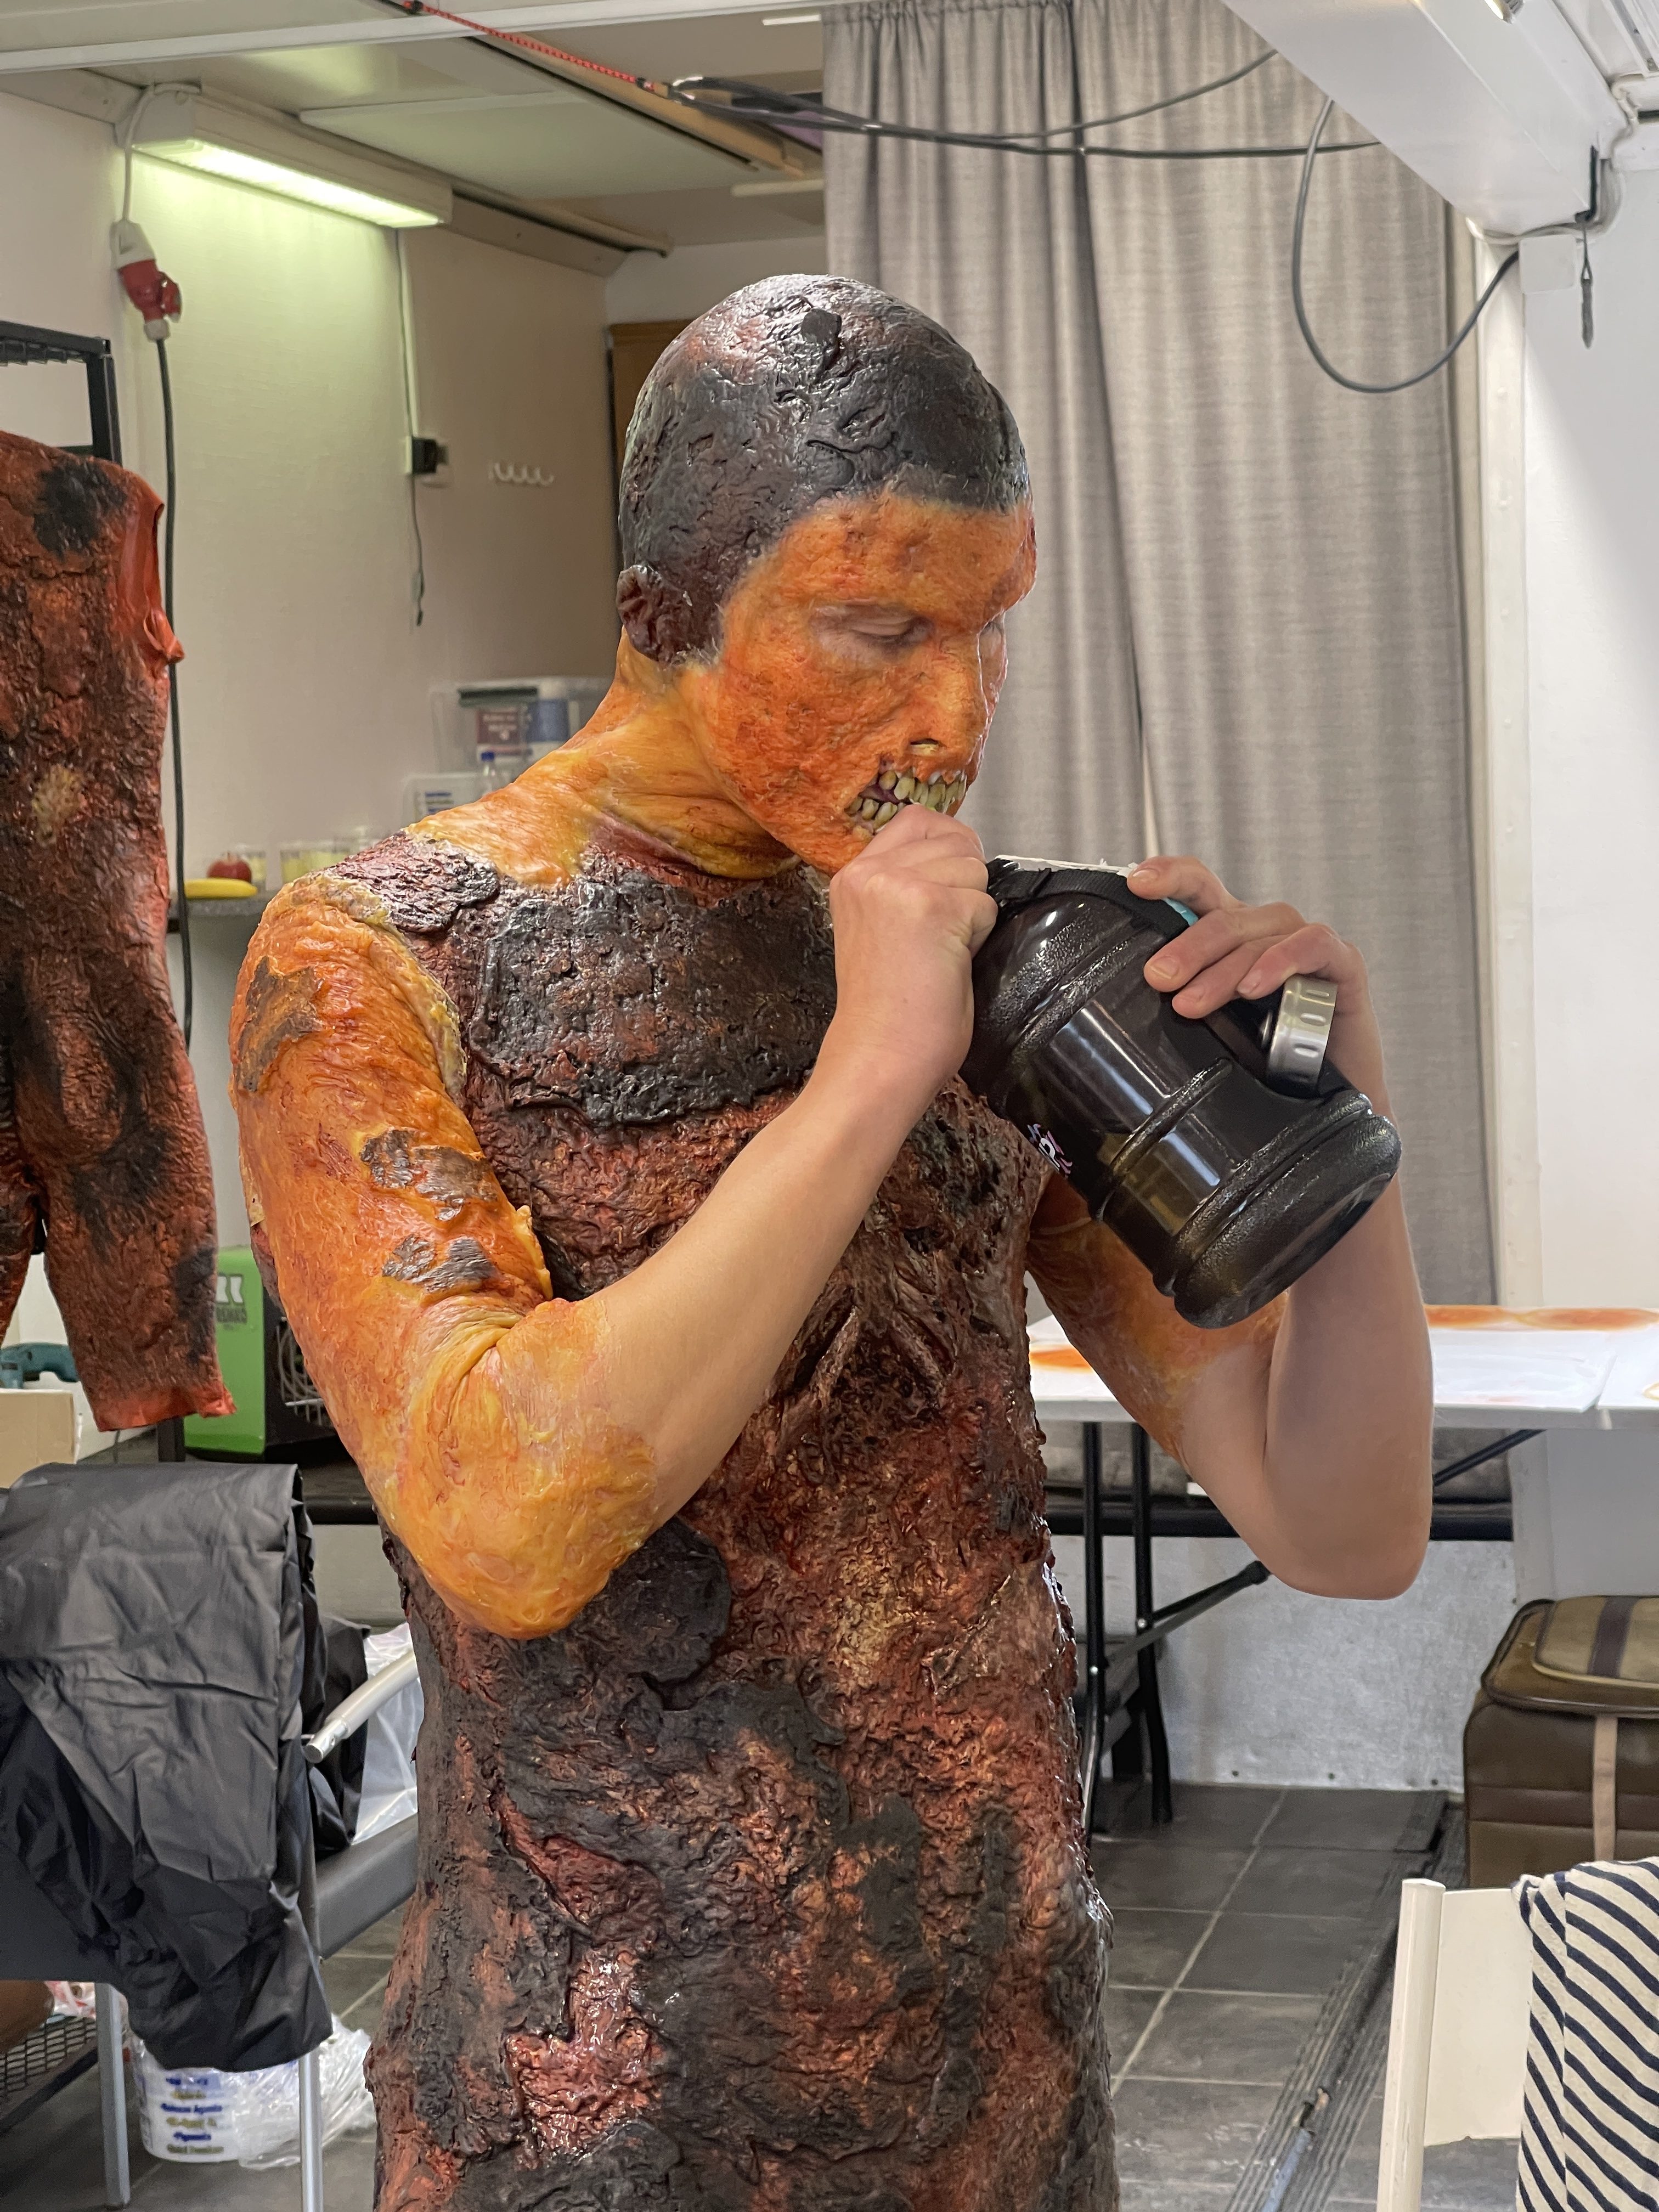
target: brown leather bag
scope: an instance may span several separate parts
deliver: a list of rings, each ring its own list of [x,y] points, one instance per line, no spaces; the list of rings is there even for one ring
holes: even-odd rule
[[[22,2041],[47,2019],[52,2010],[51,1993],[46,1983],[34,1981],[0,1980],[0,2053],[9,2050]]]
[[[1590,1860],[1659,1856],[1659,1597],[1583,1596],[1528,1603],[1515,1615],[1485,1673],[1463,1738],[1470,1886],[1505,1886],[1521,1875],[1554,1872]]]

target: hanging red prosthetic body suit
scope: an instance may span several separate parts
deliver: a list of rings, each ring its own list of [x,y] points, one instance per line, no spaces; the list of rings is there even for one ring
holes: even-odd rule
[[[215,1357],[215,1224],[212,1186],[198,1098],[168,991],[164,951],[168,896],[159,787],[170,661],[180,653],[160,605],[155,540],[159,501],[141,479],[115,466],[0,433],[0,1330],[9,1321],[32,1252],[44,1242],[47,1271],[96,1419],[108,1430],[231,1409]]]

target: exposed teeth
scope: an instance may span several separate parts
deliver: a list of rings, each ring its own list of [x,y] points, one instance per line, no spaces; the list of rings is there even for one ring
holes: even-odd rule
[[[906,772],[885,770],[849,809],[854,817],[878,829],[893,818],[902,805],[915,805],[937,812],[954,812],[965,798],[969,781],[964,771],[935,771],[926,778]]]

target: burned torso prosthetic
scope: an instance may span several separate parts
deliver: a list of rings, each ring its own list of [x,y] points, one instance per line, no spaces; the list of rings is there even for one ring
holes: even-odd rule
[[[383,2212],[416,2206],[755,2212],[1103,2212],[1113,2197],[1101,2008],[1104,1919],[1079,1838],[1070,1643],[1053,1581],[1022,1330],[1025,1234],[1048,1170],[1024,1142],[953,1083],[918,1126],[739,1443],[684,1512],[634,1551],[562,1633],[518,1642],[465,1626],[397,1547],[423,1665],[422,1868],[375,2057]],[[441,991],[453,1096],[483,1154],[364,1110],[350,1124],[360,1165],[381,1201],[422,1200],[424,1230],[387,1218],[382,1280],[434,1297],[498,1279],[497,1255],[477,1232],[484,1165],[530,1219],[556,1295],[580,1300],[633,1268],[696,1209],[747,1137],[787,1103],[811,1066],[835,1000],[823,893],[804,871],[735,885],[626,850],[593,851],[567,884],[527,888],[456,848],[422,836],[394,840],[306,890],[268,929],[240,1049],[239,1083],[263,1091],[308,1022],[326,1023],[330,945]]]
[[[515,781],[279,894],[254,936],[231,1028],[249,1218],[324,1397],[372,1490],[409,1596],[428,1697],[421,1756],[422,1865],[374,2063],[384,2212],[1115,2212],[1102,1999],[1106,1922],[1080,1836],[1070,1633],[1053,1581],[1023,1322],[1027,1261],[1163,1442],[1174,1447],[1194,1378],[1215,1355],[1030,1148],[906,1034],[944,975],[967,998],[966,939],[910,922],[890,973],[878,929],[831,937],[824,890],[906,807],[953,813],[974,781],[1005,665],[1004,621],[1035,573],[1030,491],[1012,417],[960,346],[905,305],[839,278],[776,278],[732,296],[675,340],[641,397],[623,474],[617,680],[590,725]],[[888,853],[949,852],[972,900],[973,841],[909,823]],[[867,1146],[868,1081],[901,1098]]]

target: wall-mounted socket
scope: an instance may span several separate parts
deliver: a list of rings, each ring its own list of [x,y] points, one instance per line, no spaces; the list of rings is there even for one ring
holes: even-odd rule
[[[412,436],[410,442],[410,472],[415,478],[439,483],[448,482],[449,451],[447,446],[435,438],[422,436]]]

